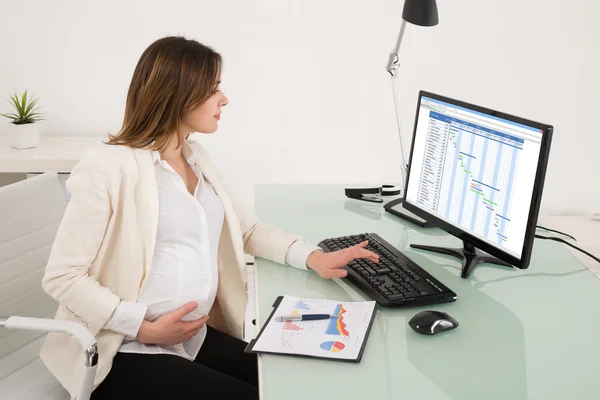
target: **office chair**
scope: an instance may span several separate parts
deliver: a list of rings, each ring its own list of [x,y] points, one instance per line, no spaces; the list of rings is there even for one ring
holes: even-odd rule
[[[44,292],[41,282],[54,238],[66,207],[65,198],[56,173],[46,173],[35,177],[0,188],[0,317],[0,351],[0,399],[13,400],[43,399],[48,400],[64,400],[70,398],[69,394],[46,368],[38,356],[47,332],[56,331],[69,333],[81,343],[84,359],[82,367],[86,372],[78,400],[88,400],[91,393],[98,357],[95,337],[82,325],[68,321],[56,321],[52,319],[57,308],[58,303]]]

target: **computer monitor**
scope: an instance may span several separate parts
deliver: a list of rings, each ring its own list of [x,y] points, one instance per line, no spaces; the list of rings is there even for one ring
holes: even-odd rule
[[[414,244],[410,247],[453,255],[463,260],[462,277],[467,278],[478,263],[485,262],[525,269],[529,265],[553,131],[553,127],[434,94],[422,91],[419,95],[405,191],[405,208],[424,218],[463,241],[463,248],[444,248]]]

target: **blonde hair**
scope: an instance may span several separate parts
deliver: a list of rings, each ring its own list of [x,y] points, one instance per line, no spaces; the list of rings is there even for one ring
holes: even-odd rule
[[[218,85],[222,64],[222,56],[212,49],[196,41],[178,37],[165,37],[154,42],[144,51],[134,71],[127,97],[125,113],[122,127],[116,135],[110,135],[107,144],[118,145],[161,151],[165,149],[173,134],[178,134],[178,146],[182,145],[184,132],[180,131],[183,118],[213,95]]]

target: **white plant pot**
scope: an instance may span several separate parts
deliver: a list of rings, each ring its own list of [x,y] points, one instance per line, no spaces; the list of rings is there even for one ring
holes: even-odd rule
[[[19,125],[11,123],[11,126],[9,140],[10,146],[16,149],[23,149],[34,148],[39,145],[39,129],[38,124],[34,123],[24,124]]]

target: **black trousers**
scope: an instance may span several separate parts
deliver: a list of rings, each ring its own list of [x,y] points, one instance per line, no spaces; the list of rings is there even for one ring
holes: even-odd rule
[[[212,328],[208,327],[207,336],[195,360],[191,361],[178,356],[165,354],[151,354],[119,353],[115,356],[111,370],[106,378],[92,394],[91,400],[150,399],[182,399],[259,399],[257,355],[244,353],[246,343]]]

